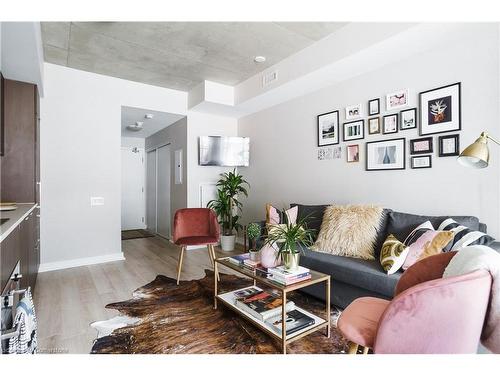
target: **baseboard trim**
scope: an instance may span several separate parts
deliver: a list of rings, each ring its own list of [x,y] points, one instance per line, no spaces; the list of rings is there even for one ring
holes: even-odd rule
[[[83,266],[117,261],[121,261],[126,260],[122,252],[117,253],[105,255],[92,257],[80,258],[70,260],[54,262],[41,263],[38,271],[39,273],[52,271]]]

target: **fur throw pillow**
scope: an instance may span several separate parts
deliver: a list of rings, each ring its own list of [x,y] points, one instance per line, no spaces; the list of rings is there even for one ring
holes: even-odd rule
[[[374,259],[374,248],[383,210],[382,207],[375,206],[353,205],[341,206],[331,205],[325,211],[321,227],[318,237],[312,249],[316,251],[338,255],[358,258],[370,260]]]

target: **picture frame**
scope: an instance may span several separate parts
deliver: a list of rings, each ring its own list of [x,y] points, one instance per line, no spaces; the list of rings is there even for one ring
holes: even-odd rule
[[[387,94],[386,97],[386,110],[389,111],[399,108],[408,106],[409,104],[409,89],[403,89]]]
[[[372,135],[375,134],[380,134],[381,132],[380,121],[380,117],[376,117],[372,118],[369,118],[368,121],[368,134]]]
[[[359,144],[356,144],[352,145],[348,145],[346,155],[347,153],[347,161],[348,163],[359,162]]]
[[[398,114],[396,113],[392,114],[383,116],[383,125],[382,130],[383,134],[390,134],[397,133],[398,131]]]
[[[360,102],[359,104],[351,105],[346,107],[345,110],[345,119],[347,120],[356,119],[362,117],[362,106]]]
[[[364,120],[356,120],[358,121],[347,122],[343,124],[343,142],[361,139],[365,138],[364,137]]]
[[[412,139],[410,141],[410,154],[412,155],[425,154],[432,153],[433,151],[433,138],[431,137],[424,137],[426,138],[422,138]]]
[[[407,130],[417,128],[417,107],[409,109],[403,110],[400,113],[400,130]]]
[[[460,153],[459,134],[455,134],[451,135],[438,136],[438,156],[441,157],[458,156]]]
[[[4,78],[0,71],[0,157],[5,155],[4,154],[5,151],[4,146],[5,148],[4,139],[4,87]]]
[[[461,130],[461,82],[460,82],[436,88],[419,93],[420,113],[420,127],[419,131],[420,135],[425,135],[457,131]]]
[[[317,146],[320,147],[334,145],[339,144],[340,140],[339,133],[339,110],[328,112],[318,115],[317,116]]]
[[[406,138],[397,138],[393,139],[368,142],[366,142],[366,170],[369,171],[392,170],[402,170],[406,169]]]
[[[410,165],[412,169],[419,169],[432,168],[432,159],[431,155],[426,155],[424,156],[415,156],[411,157]]]
[[[368,116],[371,116],[380,114],[380,100],[379,98],[375,98],[368,101]]]

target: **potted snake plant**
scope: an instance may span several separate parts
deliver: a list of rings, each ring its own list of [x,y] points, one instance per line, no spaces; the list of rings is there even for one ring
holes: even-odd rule
[[[234,170],[231,172],[227,172],[222,174],[216,185],[218,189],[216,199],[209,201],[207,207],[213,209],[217,215],[221,226],[221,248],[225,251],[233,251],[235,246],[236,232],[243,228],[239,222],[242,205],[239,199],[240,195],[248,196],[247,188],[245,186],[249,187],[248,182],[244,180],[242,175]]]
[[[287,223],[274,225],[268,228],[268,232],[265,238],[265,243],[270,246],[278,248],[277,257],[281,257],[282,262],[286,269],[295,270],[298,268],[300,260],[300,255],[302,251],[302,247],[310,247],[313,243],[313,230],[307,229],[305,218],[292,224]]]

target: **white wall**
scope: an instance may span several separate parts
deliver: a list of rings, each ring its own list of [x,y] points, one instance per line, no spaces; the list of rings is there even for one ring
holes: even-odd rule
[[[45,64],[45,75],[46,95],[41,101],[41,212],[42,270],[65,267],[68,263],[75,265],[121,257],[120,224],[120,152],[121,134],[120,123],[122,106],[145,108],[159,111],[186,114],[187,94],[183,92],[132,82],[49,64]],[[90,207],[90,196],[104,197],[104,206]]]
[[[343,108],[347,105],[362,102],[365,108],[368,100],[402,88],[410,88],[412,106],[417,106],[418,92],[456,82],[462,81],[462,129],[460,139],[462,148],[473,141],[483,129],[500,138],[499,119],[499,47],[498,26],[494,24],[472,25],[461,41],[444,45],[437,43],[435,49],[349,80],[240,119],[238,135],[251,137],[251,167],[240,169],[251,185],[250,196],[245,205],[244,222],[264,218],[264,203],[270,202],[283,207],[293,201],[307,203],[374,203],[397,210],[426,214],[468,214],[477,216],[488,225],[490,233],[498,237],[500,233],[499,210],[499,179],[500,151],[495,145],[491,146],[491,166],[485,170],[466,169],[458,164],[454,157],[437,158],[437,136],[434,137],[433,169],[410,170],[407,154],[407,170],[401,171],[365,172],[365,143],[369,141],[402,137],[409,139],[419,137],[416,130],[403,131],[393,135],[379,136],[366,135],[364,140],[348,143],[361,145],[361,161],[357,163],[345,163],[345,143],[341,142],[343,155],[341,160],[317,161],[316,115],[336,109],[341,110],[341,124],[344,120]]]
[[[200,166],[198,163],[198,140],[200,136],[212,135],[231,136],[236,136],[238,131],[237,120],[232,118],[206,114],[193,111],[189,111],[187,120],[188,124],[187,163],[188,191],[188,207],[200,207],[200,185],[207,183],[215,183],[218,179],[220,174],[230,170],[232,168],[211,166]]]
[[[145,148],[145,138],[125,137],[121,136],[121,146],[124,147],[132,147]]]

